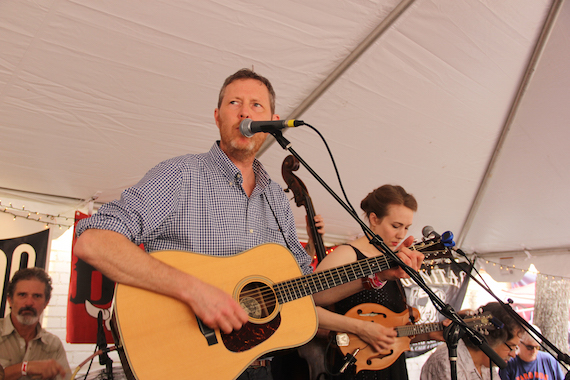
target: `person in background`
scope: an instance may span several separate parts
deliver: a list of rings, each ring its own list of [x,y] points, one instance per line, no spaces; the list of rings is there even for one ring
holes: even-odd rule
[[[356,280],[323,292],[324,305],[334,304],[334,312],[318,307],[320,327],[332,331],[352,333],[374,347],[377,352],[388,348],[395,343],[396,333],[394,329],[364,320],[345,316],[346,312],[355,306],[364,303],[377,303],[396,313],[404,312],[407,308],[404,296],[404,291],[399,279],[407,276],[401,268],[393,268],[362,279]],[[361,208],[366,214],[372,231],[381,237],[389,248],[406,254],[414,260],[413,268],[417,270],[423,261],[423,254],[406,248],[413,243],[413,237],[406,238],[408,230],[412,223],[417,204],[415,198],[400,186],[384,185],[369,193],[361,202]],[[370,243],[368,238],[364,236],[345,245],[340,246],[326,256],[317,267],[316,271],[324,270],[374,256],[378,256],[380,252]],[[340,379],[408,379],[404,352],[392,365],[385,369],[376,371],[362,370],[355,375],[350,369]],[[416,337],[420,340],[427,337]]]
[[[492,315],[503,323],[503,328],[495,329],[489,329],[485,338],[492,349],[505,361],[515,356],[517,347],[519,343],[522,330],[518,322],[497,302],[490,302],[481,308],[481,312],[491,312]],[[486,380],[496,376],[496,370],[491,367],[491,362],[488,356],[474,344],[473,344],[465,334],[459,341],[457,347],[457,380]],[[451,372],[449,360],[449,354],[447,344],[441,344],[431,355],[424,364],[421,371],[420,380],[440,380],[451,379]]]
[[[525,331],[522,335],[520,342],[517,356],[509,361],[506,368],[498,370],[501,380],[517,380],[536,379],[563,380],[564,376],[560,367],[556,360],[548,353],[539,351],[540,347],[540,340],[531,333]],[[536,326],[532,325],[537,332],[541,333],[540,329]]]
[[[43,269],[34,267],[21,269],[15,273],[7,288],[8,301],[11,309],[9,316],[0,320],[0,365],[5,368],[1,373],[0,379],[12,380],[17,379],[70,379],[71,371],[63,345],[59,338],[43,329],[40,324],[40,317],[50,300],[52,289],[52,282],[50,277]]]

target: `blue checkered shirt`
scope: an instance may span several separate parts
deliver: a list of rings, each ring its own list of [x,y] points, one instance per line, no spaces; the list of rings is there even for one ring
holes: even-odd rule
[[[209,152],[201,154],[189,154],[164,161],[149,171],[138,184],[123,191],[120,199],[105,204],[94,215],[79,222],[77,228],[77,237],[88,228],[111,230],[124,235],[137,245],[143,243],[147,252],[162,250],[180,250],[219,256],[231,256],[261,244],[271,242],[285,245],[284,236],[304,275],[311,272],[311,259],[299,242],[290,205],[282,189],[276,182],[272,181],[260,162],[256,159],[253,165],[256,178],[256,185],[250,197],[243,191],[241,173],[215,142]]]

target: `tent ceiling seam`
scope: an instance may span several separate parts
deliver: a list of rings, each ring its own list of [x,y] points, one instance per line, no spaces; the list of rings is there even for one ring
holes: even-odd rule
[[[461,247],[470,229],[484,196],[494,169],[513,122],[516,116],[520,104],[526,92],[551,33],[557,17],[559,14],[564,0],[554,0],[546,19],[522,79],[504,124],[502,130],[473,201],[459,234],[457,240],[457,246]]]
[[[415,0],[403,0],[396,6],[392,12],[377,25],[371,33],[367,35],[363,41],[357,45],[337,67],[292,111],[285,119],[295,119],[299,117],[310,108],[345,71],[354,64],[363,53],[396,21]],[[276,140],[272,137],[266,140],[258,153],[258,157],[262,156],[265,152]]]

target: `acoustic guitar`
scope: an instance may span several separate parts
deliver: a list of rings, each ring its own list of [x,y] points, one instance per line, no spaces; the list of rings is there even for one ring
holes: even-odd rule
[[[265,354],[276,350],[296,347],[310,341],[317,329],[317,315],[313,300],[310,295],[390,268],[396,264],[384,255],[368,258],[327,270],[303,276],[295,259],[287,248],[270,242],[230,257],[218,257],[182,251],[161,251],[150,253],[153,257],[194,276],[221,289],[231,295],[248,312],[249,320],[240,330],[228,334],[207,328],[187,305],[173,298],[139,288],[118,284],[116,288],[112,328],[126,376],[130,379],[148,380],[182,378],[189,379],[235,379],[256,359]]]
[[[414,336],[439,331],[443,331],[444,327],[442,322],[422,324],[413,324],[409,321],[410,315],[409,310],[399,313],[395,313],[383,306],[373,303],[363,303],[352,308],[345,315],[350,317],[368,321],[372,323],[378,323],[385,327],[394,327],[397,333],[396,341],[390,348],[378,352],[357,336],[349,333],[337,333],[337,344],[344,355],[350,354],[355,357],[356,372],[363,370],[381,370],[391,366],[403,352],[410,350],[410,342]],[[467,325],[476,330],[483,331],[496,328],[501,323],[494,319],[490,311],[482,314],[471,316],[464,319]],[[419,311],[413,307],[413,315],[416,321],[420,318]]]

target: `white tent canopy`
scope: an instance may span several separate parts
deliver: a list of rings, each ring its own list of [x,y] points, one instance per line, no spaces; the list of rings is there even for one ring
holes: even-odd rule
[[[432,225],[438,232],[453,231],[462,250],[487,257],[516,257],[517,265],[527,265],[545,252],[556,252],[556,265],[549,266],[547,274],[566,275],[570,247],[569,154],[570,129],[565,125],[570,118],[570,4],[549,0],[423,0],[207,1],[106,1],[66,0],[37,2],[8,0],[0,3],[0,180],[2,207],[12,200],[31,202],[40,212],[73,216],[73,210],[95,195],[98,203],[118,198],[121,190],[137,182],[151,166],[172,156],[207,151],[219,135],[212,116],[223,79],[242,67],[251,67],[271,80],[277,92],[277,111],[282,118],[301,118],[319,130],[332,148],[348,197],[355,207],[368,192],[385,183],[400,184],[417,197],[420,206],[410,233],[420,237],[423,225]],[[339,243],[354,238],[361,229],[303,168],[297,174],[307,185],[317,211],[325,217],[328,243]],[[340,193],[326,150],[315,133],[305,126],[286,133],[293,147],[330,186]],[[280,166],[287,153],[276,144],[268,144],[260,158],[274,179],[284,185]],[[300,236],[304,234],[304,210],[294,207]],[[2,222],[13,216],[0,214]]]

